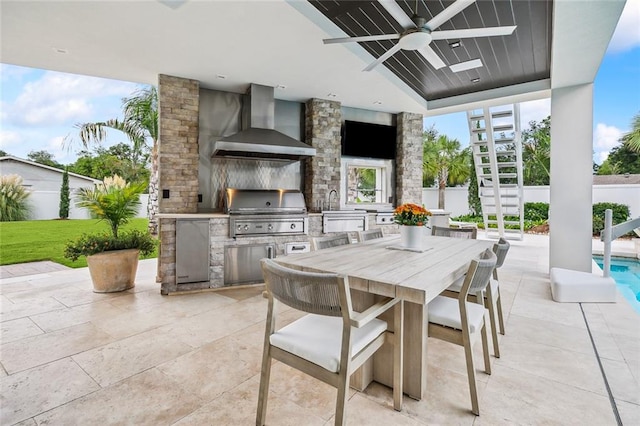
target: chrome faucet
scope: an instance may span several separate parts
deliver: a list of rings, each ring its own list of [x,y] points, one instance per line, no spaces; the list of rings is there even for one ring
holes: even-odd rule
[[[334,189],[329,192],[328,203],[328,208],[330,212],[332,209],[332,194],[335,194],[337,200],[338,195],[337,191]]]

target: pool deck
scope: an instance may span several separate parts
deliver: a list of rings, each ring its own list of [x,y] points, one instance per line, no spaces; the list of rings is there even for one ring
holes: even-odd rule
[[[254,425],[267,301],[261,296],[262,286],[176,296],[161,296],[155,279],[156,260],[141,260],[135,289],[115,294],[93,294],[87,268],[50,271],[32,264],[30,274],[0,278],[0,425],[130,424],[141,425]],[[511,425],[516,424],[617,425],[617,414],[624,425],[640,425],[640,317],[621,296],[616,304],[556,303],[551,299],[548,271],[548,236],[526,235],[524,241],[515,241],[500,272],[502,298],[506,319],[506,335],[499,336],[502,358],[492,358],[491,376],[476,368],[479,387],[480,417],[471,414],[463,349],[429,338],[427,398],[419,402],[405,397],[402,413],[393,411],[390,389],[374,383],[363,392],[351,391],[347,405],[347,425]],[[269,425],[333,425],[335,390],[276,362],[273,367],[267,419]],[[633,241],[617,240],[613,251],[633,250]],[[477,367],[482,366],[480,344],[474,348]],[[298,314],[289,310],[282,314],[287,321],[297,318]]]

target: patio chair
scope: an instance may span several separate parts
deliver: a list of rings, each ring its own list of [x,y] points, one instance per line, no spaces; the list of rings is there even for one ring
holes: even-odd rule
[[[491,374],[491,370],[485,321],[485,307],[479,304],[468,302],[466,297],[470,293],[476,293],[486,288],[497,260],[495,254],[487,248],[478,259],[472,261],[467,272],[462,288],[457,299],[441,296],[435,297],[428,305],[428,336],[459,345],[464,347],[473,414],[479,415],[479,408],[474,364],[473,359],[473,344],[479,333],[482,340],[485,370],[486,374]]]
[[[488,310],[494,350],[494,356],[500,359],[500,354],[497,335],[498,331],[497,329],[499,324],[500,334],[505,335],[504,322],[499,285],[497,269],[501,267],[510,247],[509,243],[505,238],[501,238],[493,247],[493,251],[496,255],[497,260],[490,283],[484,291],[475,294],[470,292],[468,296],[468,300],[478,303],[483,303]],[[463,280],[459,280],[444,291],[441,295],[457,298],[461,289]]]
[[[336,235],[321,237],[315,237],[311,238],[312,248],[314,250],[319,250],[333,247],[343,245],[347,245],[352,243],[351,239],[348,233],[341,233]]]
[[[347,400],[350,375],[387,342],[393,344],[393,391],[394,409],[400,411],[402,407],[402,353],[403,305],[400,299],[386,297],[361,313],[353,312],[347,276],[335,274],[304,272],[283,267],[270,259],[262,259],[261,264],[268,295],[268,305],[256,425],[261,426],[265,423],[272,358],[282,362],[332,386],[337,388],[335,425],[343,425],[345,421],[345,405]],[[277,305],[281,303],[309,314],[281,328],[276,330],[276,319]],[[393,322],[393,332],[389,331],[387,322],[375,317],[394,307]]]
[[[374,228],[376,229],[372,229],[364,231],[360,231],[358,232],[358,236],[359,242],[362,242],[374,239],[383,238],[382,228]]]
[[[477,239],[477,228],[471,228],[473,227],[465,228],[454,228],[448,227],[432,226],[432,236],[441,236],[457,238],[473,239]]]

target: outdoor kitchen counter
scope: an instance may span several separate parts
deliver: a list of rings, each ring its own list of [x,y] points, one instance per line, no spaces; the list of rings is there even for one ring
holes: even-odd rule
[[[208,213],[163,213],[157,214],[157,218],[163,218],[184,219],[194,219],[217,218],[227,218],[230,216],[224,213],[218,212],[212,212]]]
[[[266,244],[274,244],[276,257],[284,256],[287,243],[309,243],[312,237],[323,235],[323,214],[318,212],[308,213],[309,227],[307,234],[293,235],[269,235],[241,236],[234,238],[229,236],[229,214],[218,212],[199,212],[197,213],[163,213],[158,215],[161,224],[160,228],[161,246],[159,260],[159,280],[162,284],[160,293],[165,294],[187,292],[200,290],[212,290],[226,287],[224,281],[225,259],[225,250],[230,247],[236,247]],[[204,249],[196,249],[208,251],[208,263],[209,279],[203,281],[178,283],[177,270],[184,270],[185,262],[179,261],[176,250],[179,240],[184,239],[177,231],[178,223],[184,221],[209,221],[208,243],[205,243]],[[382,225],[385,235],[398,233],[397,225],[389,224]],[[376,213],[367,213],[368,225],[369,229],[376,227]],[[192,249],[196,245],[194,239],[193,244],[187,241],[185,246]],[[357,232],[350,232],[352,237],[356,236]],[[191,255],[186,257],[191,260]]]

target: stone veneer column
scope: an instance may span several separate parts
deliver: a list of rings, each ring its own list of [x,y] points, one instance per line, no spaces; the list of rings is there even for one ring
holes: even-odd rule
[[[396,204],[411,203],[422,204],[422,193],[423,131],[423,116],[420,114],[404,112],[397,115],[397,136],[396,159]]]
[[[159,127],[158,163],[159,177],[159,213],[197,213],[198,175],[199,81],[159,74],[158,91]],[[175,289],[176,284],[175,231],[175,219],[160,219],[160,251],[158,261],[158,277],[162,284],[162,293],[167,295],[169,287]],[[165,199],[165,191],[169,191],[169,196]]]
[[[317,155],[305,161],[305,184],[304,193],[308,208],[313,211],[317,210],[318,202],[328,202],[329,192],[334,189],[340,194],[341,162],[341,126],[342,118],[340,102],[317,99],[311,99],[306,103],[305,122],[306,143],[317,149]],[[337,196],[335,200],[339,203]]]

